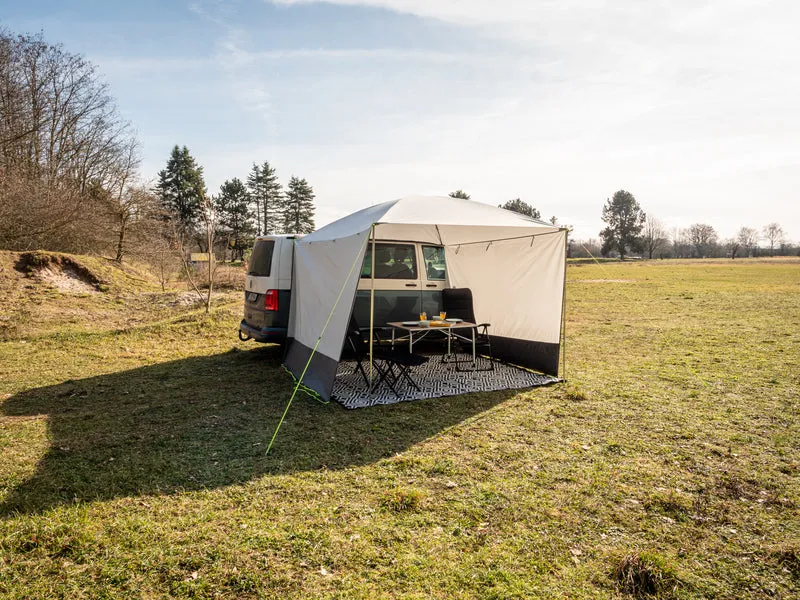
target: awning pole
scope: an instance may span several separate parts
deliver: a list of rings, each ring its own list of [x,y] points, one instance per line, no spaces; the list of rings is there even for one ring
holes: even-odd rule
[[[369,375],[370,390],[371,392],[373,381],[373,343],[374,335],[373,331],[374,325],[374,294],[375,272],[375,224],[373,224],[371,234],[371,244],[372,248],[371,257],[371,278],[370,301],[370,320],[369,343],[369,355],[370,377]]]
[[[561,379],[566,382],[566,301],[567,257],[569,240],[568,242],[569,230],[564,228],[565,233],[564,246],[565,255],[564,262],[564,274],[562,292],[561,333],[560,337],[561,365]]]
[[[267,455],[271,451],[279,430],[287,415],[290,407],[302,383],[308,369],[315,354],[330,323],[334,313],[342,297],[342,295],[358,263],[361,256],[361,252],[369,242],[369,238],[365,238],[363,243],[355,257],[348,273],[345,279],[323,327],[301,373],[299,378],[295,377],[296,381],[294,388],[285,409],[268,445],[266,452]],[[293,283],[295,280],[296,270],[293,274]],[[290,374],[294,377],[293,373],[289,370]]]

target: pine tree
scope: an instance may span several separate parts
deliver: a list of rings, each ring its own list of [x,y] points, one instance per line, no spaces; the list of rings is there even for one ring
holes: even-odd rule
[[[602,220],[609,225],[599,233],[604,242],[601,251],[604,257],[612,250],[617,250],[623,260],[629,250],[636,250],[641,248],[641,232],[645,223],[646,215],[632,194],[624,190],[618,190],[603,208]]]
[[[229,236],[230,244],[233,251],[233,259],[242,258],[245,249],[249,246],[250,238],[255,232],[255,226],[252,209],[252,202],[249,194],[244,184],[237,177],[231,180],[227,180],[221,185],[219,195],[214,198],[214,202],[220,233]]]
[[[283,233],[311,233],[315,230],[314,217],[315,208],[313,202],[315,197],[313,190],[306,180],[292,177],[288,185],[283,204]]]
[[[165,169],[159,172],[159,179],[156,189],[157,194],[162,205],[178,222],[181,233],[188,234],[195,230],[200,216],[202,198],[205,192],[205,187],[202,171],[202,167],[198,165],[186,146],[180,148],[175,144]]]
[[[278,181],[276,170],[266,161],[260,166],[254,163],[247,180],[247,185],[252,201],[256,208],[258,234],[276,233],[282,224],[282,215],[280,214],[283,198],[282,186]]]

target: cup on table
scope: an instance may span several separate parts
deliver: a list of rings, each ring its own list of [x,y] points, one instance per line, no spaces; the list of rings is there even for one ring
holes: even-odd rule
[[[419,314],[419,320],[422,321],[427,321],[427,313],[424,311]]]
[[[441,321],[444,321],[446,318],[446,313],[445,311],[441,311],[439,314],[439,317]]]

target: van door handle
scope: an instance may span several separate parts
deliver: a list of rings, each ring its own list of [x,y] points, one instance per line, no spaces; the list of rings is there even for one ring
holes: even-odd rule
[[[407,287],[415,287],[418,285],[414,283],[408,283],[404,285]]]
[[[438,286],[435,284],[426,284],[426,287],[430,288],[434,288]]]

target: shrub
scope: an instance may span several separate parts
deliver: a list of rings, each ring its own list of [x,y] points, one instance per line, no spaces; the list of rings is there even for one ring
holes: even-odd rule
[[[628,554],[619,561],[614,572],[614,576],[622,590],[638,598],[658,597],[663,598],[672,598],[679,582],[672,566],[667,559],[657,553],[649,551]]]

